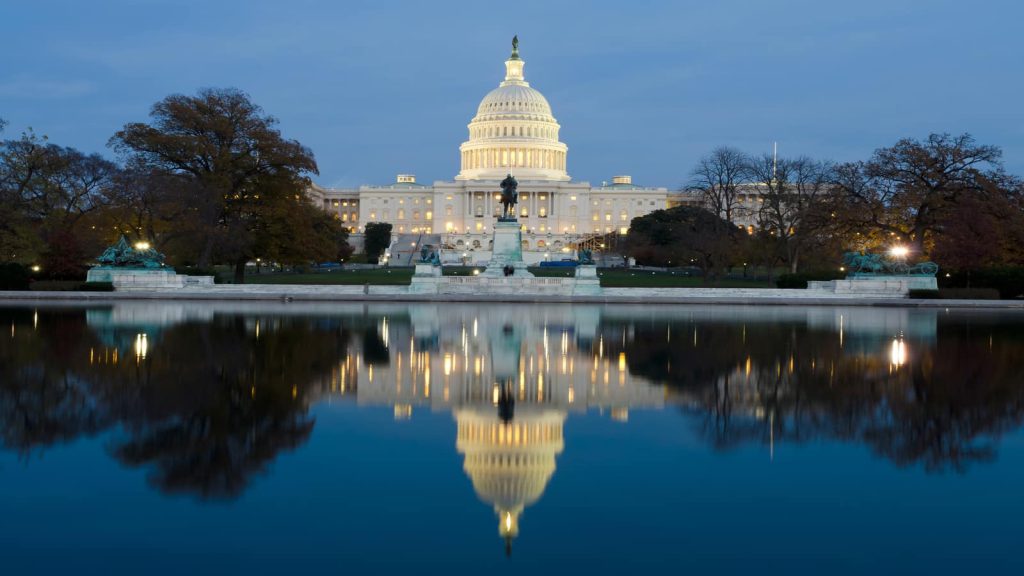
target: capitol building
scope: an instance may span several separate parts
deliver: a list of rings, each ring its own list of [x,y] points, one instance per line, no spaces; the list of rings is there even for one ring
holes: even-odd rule
[[[456,253],[463,261],[484,262],[489,258],[493,226],[501,210],[499,182],[511,173],[519,182],[519,202],[515,209],[523,232],[522,244],[524,260],[531,264],[546,259],[558,259],[584,241],[611,233],[625,234],[633,218],[668,207],[668,189],[634,185],[630,176],[619,175],[598,186],[572,179],[568,172],[568,146],[560,140],[560,127],[546,98],[525,79],[525,64],[514,41],[512,54],[505,62],[504,80],[483,98],[468,126],[468,138],[459,148],[461,171],[450,181],[436,181],[431,184],[418,183],[414,175],[402,174],[390,185],[366,185],[351,189],[311,187],[308,194],[314,203],[334,215],[357,236],[371,221],[392,223],[394,246],[440,245],[449,262]]]

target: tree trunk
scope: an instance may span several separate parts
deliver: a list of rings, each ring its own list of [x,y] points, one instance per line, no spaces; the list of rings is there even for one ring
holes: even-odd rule
[[[207,236],[204,246],[199,258],[198,267],[202,268],[206,268],[210,266],[210,262],[212,258],[213,243],[214,243],[212,234]]]
[[[248,259],[243,256],[237,259],[235,263],[234,276],[234,284],[244,284],[245,278],[245,267]]]

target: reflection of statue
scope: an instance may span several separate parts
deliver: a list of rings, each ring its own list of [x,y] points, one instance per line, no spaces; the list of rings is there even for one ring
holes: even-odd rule
[[[515,178],[510,173],[500,184],[502,190],[501,195],[500,202],[503,208],[501,219],[515,221],[515,207],[518,202],[518,197],[517,188],[518,184]]]
[[[577,260],[580,265],[591,265],[595,263],[592,257],[592,253],[591,249],[580,247],[577,253]]]

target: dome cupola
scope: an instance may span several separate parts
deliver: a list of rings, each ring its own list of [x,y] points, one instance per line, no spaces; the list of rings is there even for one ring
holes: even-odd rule
[[[560,126],[552,115],[551,108],[545,97],[525,80],[524,71],[525,63],[518,54],[518,40],[514,37],[512,54],[505,62],[506,75],[503,81],[483,98],[475,116],[469,124],[469,139],[460,146],[462,168],[456,180],[483,179],[501,180],[510,173],[520,180],[546,180],[567,181],[571,179],[566,172],[566,145],[558,140]]]

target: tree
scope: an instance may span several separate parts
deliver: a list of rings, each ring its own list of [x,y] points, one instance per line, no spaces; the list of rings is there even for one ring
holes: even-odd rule
[[[390,246],[391,240],[392,225],[390,223],[378,222],[366,223],[364,237],[364,248],[368,261],[371,262],[378,260],[386,248]]]
[[[82,225],[84,219],[105,206],[107,195],[119,171],[117,166],[96,154],[85,154],[77,150],[48,143],[46,137],[38,137],[30,130],[17,140],[4,141],[0,148],[0,248],[19,261],[42,260],[49,274],[59,276],[80,276],[84,271],[84,261],[89,253],[96,250],[99,244],[91,228]]]
[[[844,205],[841,209],[842,216],[850,226],[907,240],[918,254],[929,253],[935,235],[964,197],[980,195],[985,189],[987,181],[1001,179],[1000,150],[993,146],[976,145],[971,135],[932,134],[923,142],[909,138],[898,141],[893,147],[876,150],[870,160],[840,166],[834,183],[842,194]]]
[[[736,212],[744,210],[739,199],[741,188],[749,176],[750,159],[741,151],[728,147],[719,147],[701,159],[691,173],[692,180],[687,188],[700,192],[705,207],[714,214],[730,223],[735,223]]]
[[[655,211],[633,219],[627,239],[627,251],[641,264],[662,266],[695,262],[704,270],[706,280],[714,280],[723,268],[732,263],[739,252],[739,247],[745,236],[741,229],[705,209],[689,206],[680,206],[671,209]]]
[[[199,211],[206,238],[198,258],[199,266],[208,266],[216,256],[234,263],[236,284],[243,282],[246,263],[256,255],[256,250],[270,242],[269,232],[297,206],[305,201],[305,191],[309,185],[309,175],[318,173],[312,152],[297,141],[285,139],[275,127],[277,120],[266,114],[242,92],[234,89],[203,89],[196,96],[172,95],[155,104],[150,112],[151,124],[129,123],[111,139],[110,146],[142,166],[185,177],[212,199],[213,210],[208,216]]]
[[[830,194],[831,167],[829,163],[802,157],[791,159],[777,159],[771,154],[750,160],[749,172],[759,189],[761,202],[757,217],[762,238],[775,245],[775,253],[789,268],[792,273],[797,272],[804,254],[811,248],[824,242],[827,229],[831,224],[826,195]]]
[[[960,271],[978,270],[982,268],[1024,264],[1024,212],[1017,198],[1016,190],[1020,188],[1020,182],[1008,177],[1002,180],[982,180],[983,189],[975,193],[962,196],[957,202],[957,210],[946,210],[938,222],[938,230],[935,234],[931,257],[945,268]]]

